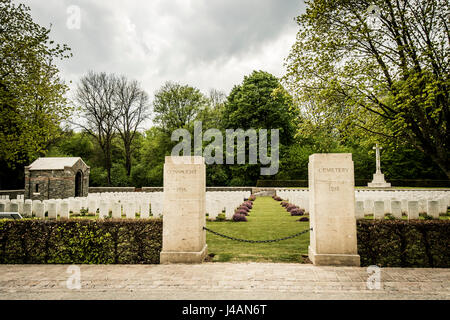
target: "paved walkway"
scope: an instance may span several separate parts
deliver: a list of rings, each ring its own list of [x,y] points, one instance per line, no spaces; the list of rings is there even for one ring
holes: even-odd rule
[[[81,289],[67,289],[67,280],[71,274],[67,272],[68,265],[0,265],[0,299],[237,299],[241,300],[254,299],[450,299],[450,269],[439,269],[385,268],[381,269],[381,288],[371,290],[367,288],[368,273],[366,268],[346,267],[317,267],[306,264],[239,263],[206,263],[199,265],[80,265]]]

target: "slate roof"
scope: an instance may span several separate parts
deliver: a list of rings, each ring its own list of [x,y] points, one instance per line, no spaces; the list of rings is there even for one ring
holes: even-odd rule
[[[80,157],[41,157],[36,160],[29,166],[29,170],[63,170],[65,166],[72,167],[78,160],[82,161]]]

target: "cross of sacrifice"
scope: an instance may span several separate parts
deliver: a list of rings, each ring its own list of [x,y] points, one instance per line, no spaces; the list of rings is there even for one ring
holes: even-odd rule
[[[380,150],[383,148],[378,146],[378,142],[375,147],[372,148],[375,150],[376,150],[376,171],[377,173],[381,173],[380,156]]]

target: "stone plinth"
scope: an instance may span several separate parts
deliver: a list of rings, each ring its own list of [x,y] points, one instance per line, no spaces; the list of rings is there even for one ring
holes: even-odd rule
[[[360,258],[357,252],[354,181],[354,168],[351,154],[340,154],[314,154],[309,157],[309,165],[308,169],[309,179],[309,198],[310,222],[313,229],[310,234],[309,258],[315,265],[360,266]]]
[[[206,213],[205,205],[206,199],[206,170],[203,157],[171,157],[169,156],[165,158],[164,171],[164,190],[163,213],[163,247],[160,256],[160,264],[177,263],[201,263],[204,259],[207,253],[206,236],[204,228],[206,219],[205,215]]]
[[[391,186],[391,184],[386,182],[384,178],[384,174],[380,172],[376,172],[378,173],[373,174],[373,178],[372,182],[368,183],[368,187],[373,188],[390,188]]]

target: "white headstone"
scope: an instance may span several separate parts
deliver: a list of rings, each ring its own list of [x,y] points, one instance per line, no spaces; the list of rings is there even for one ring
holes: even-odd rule
[[[428,202],[427,211],[427,215],[428,215],[434,218],[439,218],[439,205],[438,201],[434,200],[429,200]]]
[[[356,219],[363,219],[365,217],[364,212],[364,201],[356,201],[355,209],[355,213]]]
[[[70,219],[69,204],[67,200],[63,200],[60,206],[60,214],[59,212],[60,218]]]
[[[385,205],[384,201],[374,201],[374,219],[384,219],[385,213],[384,205]]]
[[[56,203],[57,202],[52,201],[48,203],[48,218],[51,219],[55,219],[57,218]]]
[[[35,214],[37,218],[40,218],[44,219],[45,217],[45,212],[44,203],[40,201],[35,203]]]
[[[418,201],[408,201],[408,218],[409,220],[414,219],[419,219],[419,208]]]
[[[120,202],[114,201],[112,209],[112,218],[114,218],[118,219],[122,218],[122,207]]]
[[[396,218],[400,219],[402,218],[401,201],[391,201],[391,214]]]
[[[30,202],[26,202],[24,203],[23,212],[23,216],[26,217],[32,217],[32,203]]]

